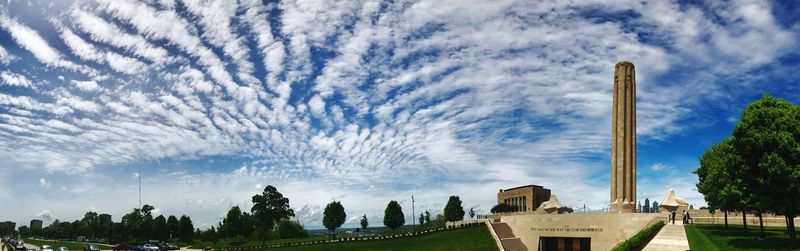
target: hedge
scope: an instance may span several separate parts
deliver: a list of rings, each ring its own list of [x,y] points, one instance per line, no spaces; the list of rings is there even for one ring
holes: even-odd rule
[[[658,221],[653,225],[646,228],[640,231],[636,234],[627,240],[615,246],[612,250],[616,251],[620,251],[637,250],[643,248],[649,241],[652,238],[656,235],[665,224],[663,221]]]

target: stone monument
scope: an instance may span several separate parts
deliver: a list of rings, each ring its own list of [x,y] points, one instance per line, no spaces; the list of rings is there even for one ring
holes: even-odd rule
[[[610,194],[611,212],[618,213],[632,213],[636,211],[636,108],[635,76],[634,65],[626,60],[616,64],[615,68],[613,90],[612,125],[611,169],[611,189]]]

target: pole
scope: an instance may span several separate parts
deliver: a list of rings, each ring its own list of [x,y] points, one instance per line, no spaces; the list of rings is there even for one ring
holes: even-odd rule
[[[141,174],[141,166],[139,166],[138,173],[138,180],[139,204],[139,208],[141,208]]]
[[[414,219],[416,217],[415,214],[415,201],[413,195],[411,196],[412,200],[412,224],[413,228],[412,228],[415,233],[415,231],[416,223]]]

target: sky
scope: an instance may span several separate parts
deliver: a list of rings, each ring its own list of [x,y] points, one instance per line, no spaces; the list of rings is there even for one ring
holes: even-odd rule
[[[418,1],[221,1],[170,0],[26,1],[8,0],[0,3],[0,219],[27,225],[31,219],[73,221],[89,210],[112,215],[114,222],[139,205],[138,182],[141,177],[141,203],[155,206],[157,214],[190,216],[199,229],[215,225],[234,204],[249,210],[252,196],[272,184],[289,199],[299,221],[309,228],[320,228],[324,205],[334,200],[342,202],[348,216],[345,227],[356,227],[359,217],[366,214],[373,226],[380,226],[387,202],[400,201],[409,224],[421,210],[439,214],[450,195],[459,195],[464,206],[486,214],[495,203],[497,190],[536,183],[550,189],[564,205],[596,211],[608,206],[613,66],[624,59],[635,63],[637,79],[637,200],[660,201],[669,188],[695,206],[706,205],[695,187],[698,159],[704,150],[730,134],[743,107],[766,93],[800,104],[800,5],[795,1],[507,1],[422,0]]]

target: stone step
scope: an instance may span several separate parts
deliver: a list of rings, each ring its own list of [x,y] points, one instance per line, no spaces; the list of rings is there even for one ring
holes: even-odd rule
[[[519,238],[509,238],[507,239],[502,239],[501,242],[502,246],[505,251],[528,251],[527,247],[524,244]]]
[[[491,224],[495,232],[500,240],[511,238],[516,238],[516,237],[510,227],[505,223],[493,223]]]

